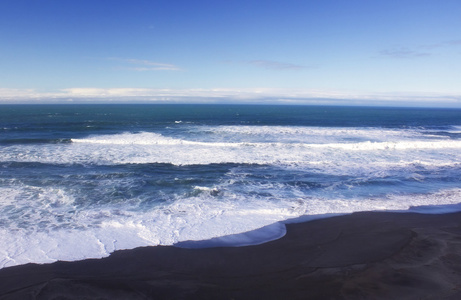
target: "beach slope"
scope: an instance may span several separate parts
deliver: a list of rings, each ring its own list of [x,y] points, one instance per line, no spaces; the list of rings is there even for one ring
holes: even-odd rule
[[[430,215],[409,213],[363,212],[307,222],[287,225],[287,234],[281,239],[255,246],[196,249],[187,249],[169,246],[148,247],[118,251],[106,258],[71,262],[59,262],[41,265],[30,264],[0,269],[0,299],[461,299],[461,213]]]

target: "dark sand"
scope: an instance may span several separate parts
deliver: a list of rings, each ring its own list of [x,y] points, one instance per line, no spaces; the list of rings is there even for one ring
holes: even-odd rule
[[[433,215],[367,212],[313,221],[304,223],[287,225],[287,235],[281,239],[256,246],[200,249],[185,249],[161,246],[114,252],[109,258],[39,265],[31,264],[7,268],[0,270],[0,299],[461,299],[461,213]]]

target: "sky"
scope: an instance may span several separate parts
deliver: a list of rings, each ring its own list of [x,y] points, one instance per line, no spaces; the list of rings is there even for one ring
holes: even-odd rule
[[[0,103],[248,103],[419,106],[461,107],[461,0],[262,0],[70,0],[0,0]]]

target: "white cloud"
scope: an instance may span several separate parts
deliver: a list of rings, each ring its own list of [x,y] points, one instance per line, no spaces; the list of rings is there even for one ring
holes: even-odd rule
[[[408,58],[413,58],[429,56],[434,54],[426,51],[435,50],[433,49],[452,47],[461,46],[461,40],[457,40],[451,40],[439,42],[438,43],[421,45],[414,47],[414,49],[410,49],[405,47],[386,49],[379,52],[380,56],[385,56],[393,58],[401,58],[399,59]]]
[[[22,97],[29,98],[33,98],[35,94],[36,95],[38,96],[38,95],[34,89],[14,89],[4,88],[0,88],[0,99],[7,99],[22,98]]]
[[[402,59],[407,58],[414,58],[426,56],[430,56],[432,54],[425,52],[423,52],[412,50],[405,48],[401,48],[397,49],[391,49],[380,51],[380,55],[394,58],[398,58]]]
[[[431,106],[461,107],[461,95],[455,94],[427,93],[370,93],[339,90],[287,89],[271,88],[246,88],[242,89],[228,88],[202,89],[158,89],[136,88],[74,88],[64,89],[53,92],[42,92],[31,89],[0,89],[0,103],[126,103],[244,103],[267,104],[291,104],[346,105]]]
[[[182,69],[177,66],[172,64],[155,62],[147,60],[136,59],[128,58],[118,58],[112,57],[107,59],[111,60],[118,61],[124,65],[120,67],[127,70],[142,71],[178,71]]]
[[[457,39],[459,40],[450,40],[437,43],[433,44],[423,45],[420,46],[420,48],[427,49],[433,49],[437,48],[448,47],[461,46],[461,39]]]
[[[142,96],[150,94],[152,90],[151,89],[129,88],[113,88],[109,89],[99,88],[71,88],[67,89],[63,89],[56,95],[62,94],[71,97],[83,98],[90,97],[104,98],[107,97],[119,97],[138,96]]]

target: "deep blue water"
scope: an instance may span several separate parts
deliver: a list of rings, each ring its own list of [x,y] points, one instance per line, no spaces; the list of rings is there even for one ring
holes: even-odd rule
[[[0,267],[23,263],[106,256],[114,250],[146,245],[171,244],[186,240],[197,240],[245,232],[298,216],[343,213],[366,210],[406,210],[412,207],[426,206],[426,213],[448,204],[447,209],[457,209],[461,198],[461,109],[441,109],[291,106],[199,105],[1,105],[0,113]]]

